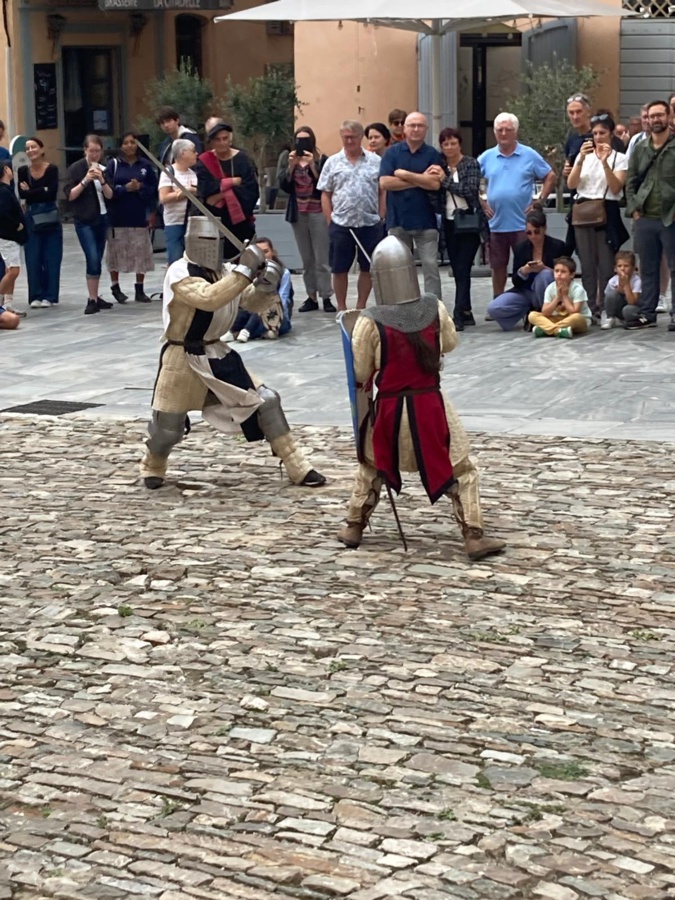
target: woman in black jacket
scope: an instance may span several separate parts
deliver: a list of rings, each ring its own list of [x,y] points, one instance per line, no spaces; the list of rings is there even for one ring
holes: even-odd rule
[[[33,136],[26,141],[26,154],[30,162],[30,166],[23,166],[18,169],[19,196],[25,203],[29,239],[25,247],[25,255],[29,294],[29,305],[33,308],[43,307],[49,308],[59,304],[60,272],[63,254],[63,232],[56,202],[59,180],[58,167],[46,161],[43,141]]]
[[[100,163],[103,151],[102,139],[97,135],[91,134],[86,136],[84,143],[84,158],[73,163],[68,169],[64,196],[69,200],[75,223],[75,230],[86,258],[86,277],[88,293],[88,300],[85,309],[85,315],[96,313],[102,309],[109,309],[113,305],[98,297],[98,291],[107,234],[107,212],[106,201],[113,197],[113,189],[105,177],[104,168]]]
[[[255,233],[255,223],[254,210],[259,197],[259,189],[255,169],[245,153],[232,146],[232,126],[221,122],[214,125],[206,136],[210,149],[201,154],[195,169],[198,180],[197,191],[198,197],[215,216],[241,241],[249,240]],[[227,260],[239,255],[240,249],[225,239],[224,253]]]
[[[466,325],[476,325],[472,310],[471,291],[471,271],[475,257],[481,243],[489,241],[489,225],[480,202],[480,191],[481,171],[476,159],[462,154],[462,133],[457,129],[448,127],[442,130],[439,136],[439,144],[445,160],[445,167],[441,171],[441,187],[444,193],[443,216],[443,233],[455,283],[455,302],[453,318],[456,329],[462,331]],[[456,224],[464,210],[477,214],[478,226],[475,231],[461,232]]]
[[[304,126],[295,131],[293,150],[279,158],[278,181],[281,189],[290,195],[285,218],[291,224],[303,265],[303,278],[308,297],[299,308],[300,313],[319,309],[318,297],[322,298],[324,312],[337,312],[331,301],[332,289],[329,259],[329,245],[328,226],[324,215],[321,210],[321,192],[316,189],[319,176],[327,157],[320,154],[316,146],[316,136],[311,128]]]
[[[541,309],[545,290],[554,280],[553,271],[555,259],[565,255],[565,241],[550,237],[546,233],[547,223],[546,216],[540,205],[534,204],[532,209],[526,216],[526,239],[515,245],[512,281],[513,287],[492,300],[488,307],[487,313],[504,331],[513,330],[525,318],[526,324],[529,311]]]

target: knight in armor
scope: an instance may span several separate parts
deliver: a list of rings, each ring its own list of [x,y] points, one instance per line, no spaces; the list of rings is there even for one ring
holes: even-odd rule
[[[261,314],[278,299],[276,291],[282,272],[277,263],[268,260],[254,243],[243,250],[236,264],[223,264],[223,239],[215,225],[205,217],[189,218],[184,256],[168,267],[163,288],[163,344],[153,396],[147,448],[141,462],[141,472],[146,488],[157,489],[164,484],[169,454],[189,430],[188,411],[200,410],[204,419],[223,433],[242,432],[248,441],[267,440],[274,455],[281,459],[292,482],[309,488],[325,484],[325,477],[314,470],[294,441],[277,393],[249,373],[239,355],[220,338],[231,329],[240,307]]]
[[[401,472],[418,472],[431,504],[448,495],[464,539],[464,548],[470,559],[479,559],[504,550],[505,542],[484,535],[476,465],[471,458],[467,436],[453,407],[440,391],[441,354],[452,351],[458,343],[454,325],[442,303],[432,294],[421,295],[412,254],[397,237],[389,236],[379,243],[372,257],[371,272],[377,306],[360,312],[353,325],[351,341],[356,389],[356,418],[358,467],[345,521],[336,537],[350,549],[360,546],[364,530],[377,505],[384,482],[399,494],[402,485]]]

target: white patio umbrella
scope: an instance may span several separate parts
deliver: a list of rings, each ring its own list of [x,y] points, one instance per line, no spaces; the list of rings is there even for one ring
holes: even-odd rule
[[[430,51],[432,135],[438,135],[441,116],[440,103],[440,37],[447,32],[469,29],[498,22],[511,22],[521,19],[595,17],[618,17],[637,14],[602,0],[412,0],[345,0],[275,0],[277,1],[215,18],[215,22],[244,21],[360,21],[376,25],[412,31],[432,36]]]

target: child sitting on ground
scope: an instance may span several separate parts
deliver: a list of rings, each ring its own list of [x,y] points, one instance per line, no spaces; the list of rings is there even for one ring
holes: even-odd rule
[[[604,295],[605,309],[602,314],[601,321],[601,329],[610,329],[616,325],[622,325],[626,327],[629,322],[637,318],[640,314],[639,302],[642,289],[641,280],[636,271],[636,258],[634,253],[629,251],[618,251],[615,256],[615,274],[607,284]]]
[[[265,237],[261,237],[256,240],[257,245],[263,252],[266,258],[274,261],[283,268],[283,274],[279,285],[277,302],[261,315],[240,309],[231,330],[225,335],[224,340],[230,342],[235,340],[243,343],[257,338],[276,339],[291,330],[291,320],[293,305],[293,290],[290,271],[280,261],[271,240]]]
[[[554,282],[546,288],[541,312],[533,311],[529,313],[528,320],[533,326],[533,337],[547,336],[565,338],[572,338],[575,333],[581,334],[587,332],[592,320],[586,292],[580,283],[573,281],[577,266],[570,257],[559,257],[554,262]]]

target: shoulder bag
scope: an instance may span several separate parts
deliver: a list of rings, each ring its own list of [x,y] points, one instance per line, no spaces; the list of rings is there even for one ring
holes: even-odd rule
[[[576,197],[572,211],[571,224],[575,227],[591,227],[600,228],[606,225],[607,221],[607,214],[605,202],[609,187],[608,183],[602,199],[589,199]],[[614,171],[617,155],[614,150],[614,159],[612,164],[611,171]]]
[[[481,223],[479,215],[476,210],[470,209],[459,208],[452,192],[449,192],[452,199],[455,210],[453,218],[455,234],[475,234],[480,232]]]

